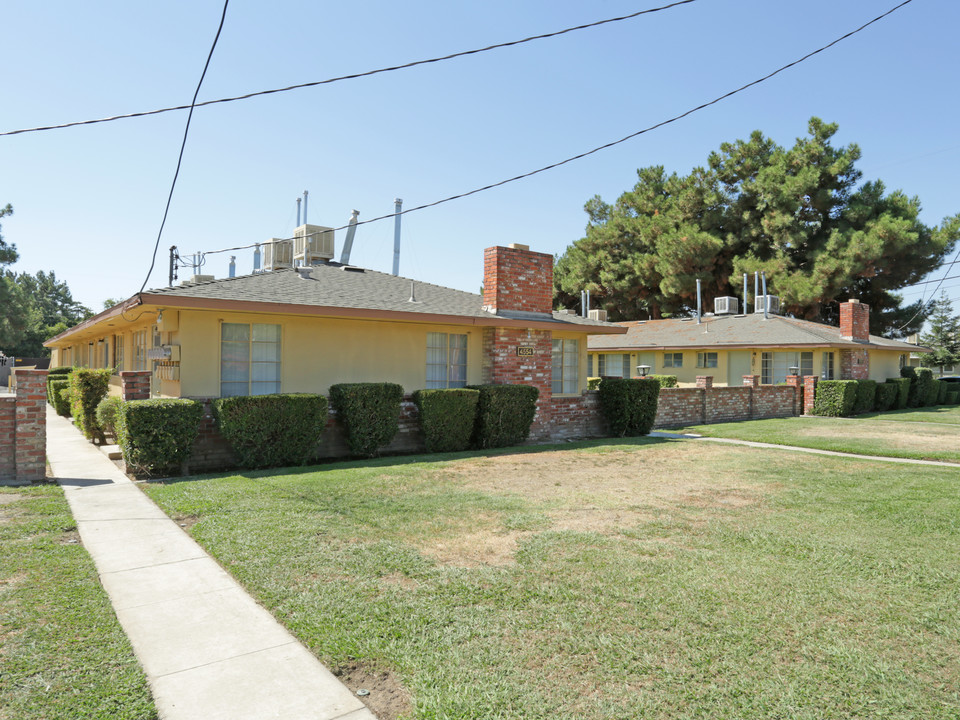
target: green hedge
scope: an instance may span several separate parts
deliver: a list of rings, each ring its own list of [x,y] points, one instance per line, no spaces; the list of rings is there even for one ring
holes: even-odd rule
[[[47,396],[48,402],[56,408],[55,397],[52,388],[51,383],[60,380],[67,380],[69,375],[73,368],[68,366],[63,367],[57,367],[48,371],[47,382]]]
[[[601,377],[587,377],[587,390],[590,391],[598,390],[600,384],[602,379]]]
[[[928,368],[916,368],[917,387],[916,391],[918,407],[928,407],[934,405],[936,401],[938,389],[934,379],[932,369]]]
[[[155,475],[179,470],[181,464],[189,458],[193,444],[198,434],[204,406],[198,401],[186,399],[147,399],[122,402],[115,417],[117,438],[128,470],[136,475]]]
[[[659,392],[662,386],[655,376],[649,379],[606,379],[600,389],[599,398],[601,411],[612,435],[618,437],[647,435],[653,427],[657,411]]]
[[[316,459],[320,437],[326,426],[328,403],[325,397],[314,394],[273,394],[222,398],[213,402],[214,415],[221,433],[236,454],[241,466],[249,468],[303,465]]]
[[[353,455],[372,456],[376,454],[378,449],[390,443],[398,431],[400,408],[403,395],[403,387],[394,383],[352,383],[332,385],[330,389],[330,400],[339,420],[346,432],[348,444]]]
[[[936,380],[935,383],[937,386],[938,393],[937,394],[936,404],[941,405],[946,404],[946,395],[948,388],[948,383],[941,380]]]
[[[852,414],[861,414],[871,412],[874,408],[874,404],[877,384],[876,381],[865,379],[857,381],[857,392]]]
[[[899,391],[898,385],[892,382],[888,381],[886,383],[877,383],[874,404],[874,409],[879,412],[884,412],[892,409],[896,403]]]
[[[48,383],[48,392],[50,401],[58,415],[65,417],[70,417],[71,413],[70,407],[69,384],[69,380],[65,377],[58,376]],[[63,390],[68,391],[64,396]]]
[[[109,369],[76,368],[69,376],[71,395],[71,412],[74,420],[87,439],[96,439],[102,442],[104,437],[96,418],[96,409],[100,402],[107,394],[110,376],[113,372]]]
[[[845,417],[851,415],[857,399],[857,392],[858,380],[823,380],[817,384],[814,402],[813,415],[837,417]]]
[[[516,445],[525,441],[529,435],[531,425],[536,412],[536,402],[539,396],[539,390],[533,386],[521,385],[498,385],[489,384],[468,387],[479,391],[476,421],[473,436],[473,445],[478,448],[492,448]],[[600,388],[607,382],[606,378]]]
[[[424,434],[426,448],[428,452],[451,452],[464,450],[469,448],[473,433],[480,394],[478,390],[465,388],[453,388],[449,389],[427,389],[415,391],[413,399],[418,408],[420,424]]]
[[[670,388],[677,387],[678,383],[677,376],[673,375],[649,375],[648,379],[657,381],[660,388]]]
[[[955,405],[960,403],[960,391],[948,391],[946,394],[946,404],[951,405]]]
[[[915,368],[908,366],[900,368],[900,377],[910,379],[909,392],[906,407],[918,407],[922,400],[922,395],[918,395],[918,379]]]
[[[885,382],[897,387],[897,392],[892,409],[905,409],[908,405],[909,392],[911,385],[911,379],[908,377],[902,377],[898,378],[888,378]]]
[[[99,426],[102,430],[116,436],[116,416],[120,405],[124,402],[120,396],[108,395],[98,405],[96,411],[96,419]]]

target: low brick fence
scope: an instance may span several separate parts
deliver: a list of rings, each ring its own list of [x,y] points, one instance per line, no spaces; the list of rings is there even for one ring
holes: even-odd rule
[[[0,394],[0,485],[21,485],[43,481],[46,476],[46,386],[47,370],[25,369],[16,369],[16,394]]]
[[[744,376],[744,386],[712,387],[712,377],[702,375],[698,380],[698,387],[684,388],[664,388],[660,390],[658,409],[654,425],[655,429],[689,425],[708,424],[746,420],[797,416],[803,413],[803,390],[798,378],[791,376],[787,385],[780,386],[760,385],[757,376]]]

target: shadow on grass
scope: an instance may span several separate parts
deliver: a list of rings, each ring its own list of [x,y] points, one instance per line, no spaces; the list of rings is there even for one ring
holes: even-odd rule
[[[228,477],[261,478],[318,473],[353,469],[390,468],[426,463],[435,463],[485,457],[512,455],[528,455],[565,450],[580,450],[608,446],[639,447],[675,442],[674,438],[644,437],[605,438],[539,445],[528,445],[482,450],[472,450],[449,453],[422,453],[374,458],[341,460],[335,459],[305,466],[293,466],[252,470],[239,468],[216,473],[208,473],[176,477],[152,478],[147,482],[170,484]]]

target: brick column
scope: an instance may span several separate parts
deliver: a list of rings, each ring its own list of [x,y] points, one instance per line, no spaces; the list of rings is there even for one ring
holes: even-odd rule
[[[696,388],[702,388],[707,389],[713,387],[713,376],[696,376]]]
[[[742,378],[744,386],[749,386],[757,389],[760,385],[760,375],[743,375]]]
[[[16,397],[12,395],[0,395],[0,485],[16,482],[15,448],[16,444]]]
[[[150,383],[151,371],[122,371],[119,373],[122,384],[122,397],[124,401],[133,400],[146,399],[150,399]]]
[[[803,378],[804,382],[803,403],[803,414],[808,415],[813,413],[815,394],[818,377],[816,376],[806,376]]]
[[[796,375],[786,375],[786,385],[794,388],[794,394],[793,415],[796,416],[802,414],[804,406],[803,401],[804,394],[803,377]]]
[[[15,420],[16,424],[16,443],[15,452],[16,478],[18,482],[42,482],[46,476],[46,382],[48,370],[25,370],[21,369],[16,371],[17,383]]]

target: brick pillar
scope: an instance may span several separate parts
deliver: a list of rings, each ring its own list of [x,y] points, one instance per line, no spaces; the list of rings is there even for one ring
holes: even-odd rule
[[[530,385],[538,388],[537,412],[531,428],[531,438],[538,439],[545,437],[552,419],[552,332],[545,330],[532,330],[512,328],[493,328],[491,334],[484,333],[484,382],[496,384],[517,384]]]
[[[150,383],[151,371],[122,371],[119,373],[122,384],[122,397],[124,401],[131,400],[150,399]]]
[[[803,409],[803,414],[808,415],[813,414],[813,409],[818,376],[804,376]]]
[[[760,375],[743,375],[742,378],[744,386],[749,386],[757,389],[760,385]]]
[[[16,465],[15,458],[16,436],[16,397],[12,395],[0,395],[0,485],[16,482]]]
[[[804,390],[802,377],[797,375],[788,375],[786,378],[786,384],[794,389],[794,394],[793,415],[796,416],[802,414],[804,405],[803,404]]]
[[[707,389],[713,387],[713,376],[696,376],[696,388],[702,388]]]
[[[46,475],[46,381],[49,371],[33,369],[29,370],[17,369],[17,383],[15,421],[16,425],[16,443],[15,452],[16,478],[18,482],[42,482]]]

